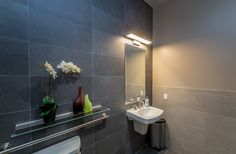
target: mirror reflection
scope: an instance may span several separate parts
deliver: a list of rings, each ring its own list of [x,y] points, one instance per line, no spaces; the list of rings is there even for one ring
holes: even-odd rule
[[[125,47],[125,78],[126,102],[129,102],[136,101],[137,97],[139,97],[142,99],[144,98],[145,94],[145,50],[128,44],[126,44]]]

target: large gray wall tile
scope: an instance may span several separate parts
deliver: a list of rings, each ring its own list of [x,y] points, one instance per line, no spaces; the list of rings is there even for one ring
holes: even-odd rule
[[[234,96],[218,95],[210,95],[210,94],[206,96],[207,106],[207,110],[208,112],[213,113],[230,117],[236,118],[236,101],[235,103],[236,97]]]
[[[110,113],[109,111],[109,115],[112,115],[123,112],[123,111],[128,108],[127,107],[124,102],[125,102],[125,100],[124,95],[120,95],[116,96],[111,96],[99,97],[99,96],[94,98],[94,103],[97,105],[101,105],[111,108]]]
[[[207,106],[206,96],[202,94],[197,92],[198,91],[192,91],[181,89],[181,90],[177,88],[168,88],[168,90],[166,90],[162,88],[160,88],[160,94],[162,97],[164,93],[166,93],[170,96],[167,101],[166,101],[161,98],[160,97],[160,102],[162,102],[169,105],[182,107],[195,110],[202,111],[206,111],[206,104]]]
[[[29,71],[29,67],[28,48],[28,43],[24,41],[22,41],[7,39],[0,38],[0,55],[1,53],[0,60],[0,65],[5,67],[1,67],[0,74],[3,75],[28,75]]]
[[[102,140],[98,142],[95,142],[94,149],[94,153],[97,154],[111,153],[111,154],[116,152],[121,149],[120,148],[124,146],[128,143],[129,139],[128,140],[127,131],[129,130],[125,129],[122,129],[112,135],[108,136]]]
[[[93,31],[93,52],[96,54],[102,55],[115,57],[118,58],[123,58],[124,60],[124,44],[123,39],[122,37],[118,35],[108,34],[101,32],[97,31]]]
[[[72,22],[79,24],[88,28],[91,28],[91,0],[69,0],[71,1],[60,0],[54,1],[56,0],[37,0],[35,1],[29,1],[30,8],[38,10],[42,12],[46,12],[46,13],[54,15],[59,18],[63,18],[71,21]]]
[[[91,47],[92,41],[92,34],[91,29],[85,28],[75,23],[65,19],[58,17],[55,16],[48,13],[42,12],[34,9],[30,9],[30,41],[41,43],[63,47],[72,49],[76,49],[84,51],[91,51],[92,45]]]
[[[95,97],[110,96],[124,95],[124,77],[120,76],[96,76],[98,77],[94,77],[94,95]]]
[[[236,148],[235,146],[236,140],[236,136],[235,132],[236,128],[236,118],[232,118],[218,115],[214,114],[207,114],[206,121],[207,119],[207,126],[206,124],[207,129],[207,133],[206,138],[207,139],[206,146],[207,146],[206,151],[208,153],[227,153],[231,154],[235,153]]]
[[[123,23],[118,19],[111,16],[107,14],[101,10],[94,7],[93,6],[92,17],[92,21],[93,29],[99,31],[106,33],[116,34],[117,35],[121,35],[123,31]]]
[[[0,30],[0,36],[3,36],[7,37],[20,39],[27,40],[28,38],[28,24],[27,4],[27,0],[16,1],[6,0],[1,0],[0,3],[0,11],[1,9],[0,18],[0,25],[1,29]]]
[[[124,5],[123,0],[108,0],[110,1],[104,0],[93,0],[93,5],[98,8],[111,15],[121,20],[124,20]]]
[[[127,120],[125,112],[111,116],[108,120],[107,118],[106,123],[104,123],[93,128],[95,129],[94,140],[96,142],[102,139],[104,139],[104,137],[108,136],[122,129],[127,127],[127,123],[126,119]]]
[[[89,147],[85,149],[82,149],[81,153],[84,154],[93,154],[93,146]]]
[[[15,112],[13,111],[29,110],[30,108],[30,102],[29,97],[30,99],[29,84],[29,77],[27,76],[1,76],[0,79],[0,103],[2,107],[0,109],[0,113]]]
[[[93,74],[96,75],[113,75],[124,76],[125,70],[124,70],[125,68],[124,63],[124,59],[117,58],[106,56],[102,56],[93,54]]]
[[[141,0],[126,0],[125,11],[125,23],[126,31],[136,33],[137,35],[141,35],[141,36],[150,40],[152,39],[152,10],[148,4],[142,2],[144,1]]]

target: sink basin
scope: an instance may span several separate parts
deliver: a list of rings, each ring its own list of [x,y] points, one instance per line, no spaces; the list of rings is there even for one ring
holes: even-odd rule
[[[144,107],[136,110],[132,109],[134,108],[127,110],[126,115],[128,116],[129,120],[135,120],[145,124],[150,124],[154,123],[159,120],[161,115],[163,114],[163,110],[150,106],[148,107]]]
[[[147,132],[149,123],[150,124],[152,124],[160,120],[161,116],[162,115],[164,111],[160,109],[150,106],[148,107],[144,107],[136,110],[132,109],[134,108],[127,110],[126,114],[129,120],[132,120],[134,122],[134,126],[135,130],[136,131],[143,135],[145,135]]]

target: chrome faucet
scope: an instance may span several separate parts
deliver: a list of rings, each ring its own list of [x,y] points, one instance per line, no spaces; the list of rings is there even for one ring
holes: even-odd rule
[[[139,108],[144,107],[144,103],[141,99],[138,104],[138,106]]]

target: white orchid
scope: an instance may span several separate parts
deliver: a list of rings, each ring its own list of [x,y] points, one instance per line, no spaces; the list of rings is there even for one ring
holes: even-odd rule
[[[77,74],[81,72],[81,69],[77,66],[71,62],[66,62],[62,60],[62,61],[58,66],[57,64],[57,68],[62,70],[62,72],[68,74],[68,73],[72,73]]]
[[[57,73],[51,64],[46,61],[45,64],[42,65],[49,74],[50,75],[53,77],[54,80],[57,76]]]

